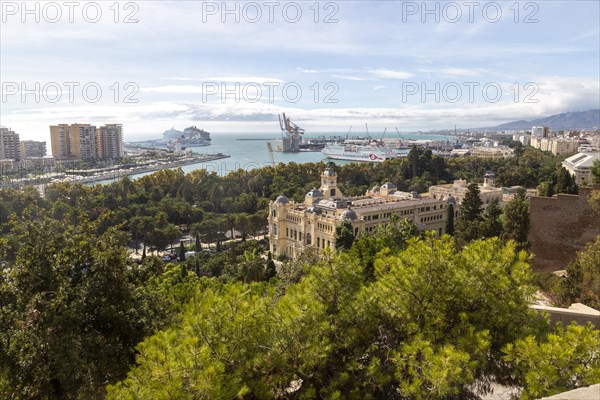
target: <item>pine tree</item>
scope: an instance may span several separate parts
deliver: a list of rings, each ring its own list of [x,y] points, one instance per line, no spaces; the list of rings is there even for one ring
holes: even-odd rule
[[[578,188],[574,177],[563,167],[559,171],[556,180],[555,193],[575,194],[579,193],[578,192]]]
[[[480,196],[480,191],[479,186],[475,183],[473,183],[468,186],[468,190],[462,202],[459,213],[458,219],[456,225],[456,230],[455,234],[457,242],[461,246],[481,237],[482,229],[482,202]]]
[[[355,238],[354,236],[352,224],[348,221],[344,221],[340,226],[336,227],[336,240],[335,244],[337,249],[343,250],[347,250],[351,248]]]
[[[195,250],[196,252],[200,252],[201,250],[201,243],[199,233],[196,233],[195,238]]]
[[[495,198],[487,207],[483,216],[482,235],[487,238],[494,237],[498,237],[502,234],[503,226],[500,220],[500,216],[502,215],[502,211],[499,205],[499,201]]]
[[[453,204],[448,204],[445,228],[445,233],[450,235],[454,235],[455,228],[454,219],[454,213],[455,213]]]
[[[181,278],[184,279],[187,275],[188,271],[187,268],[186,263],[181,263]]]
[[[269,251],[267,256],[266,271],[266,278],[267,280],[272,278],[276,276],[277,274],[276,267],[274,261],[273,261],[271,252]]]
[[[529,211],[529,204],[525,196],[525,189],[520,189],[504,208],[504,220],[502,238],[504,242],[511,240],[515,241],[519,249],[526,249],[529,247],[528,236],[530,226]]]
[[[180,241],[179,258],[179,260],[182,262],[186,262],[185,249],[183,241]]]

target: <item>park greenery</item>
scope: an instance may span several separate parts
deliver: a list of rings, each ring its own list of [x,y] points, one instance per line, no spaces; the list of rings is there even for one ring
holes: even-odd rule
[[[457,218],[448,219],[445,237],[437,238],[398,218],[356,237],[347,225],[338,227],[335,252],[306,252],[296,260],[273,260],[264,240],[268,203],[281,194],[300,202],[309,190],[320,185],[323,163],[288,164],[220,175],[205,171],[162,170],[133,181],[127,178],[105,186],[62,183],[47,186],[43,196],[33,187],[0,190],[0,398],[15,399],[205,399],[235,398],[406,399],[472,398],[496,383],[519,387],[524,398],[534,398],[600,381],[599,332],[589,327],[562,326],[553,331],[546,321],[527,307],[537,289],[543,288],[560,304],[581,300],[598,307],[600,238],[589,246],[570,267],[567,280],[531,272],[527,261],[528,202],[522,190],[502,209],[494,202],[484,209],[477,195],[477,185],[471,185]],[[479,183],[486,171],[493,169],[501,186],[538,187],[541,194],[577,192],[577,186],[565,177],[557,157],[529,148],[519,148],[518,156],[510,159],[445,159],[415,147],[407,158],[380,163],[334,166],[343,192],[350,195],[362,194],[375,183],[393,182],[400,190],[424,192],[430,186],[460,178]],[[545,362],[549,354],[561,361],[554,366]],[[164,261],[157,255],[171,254]]]

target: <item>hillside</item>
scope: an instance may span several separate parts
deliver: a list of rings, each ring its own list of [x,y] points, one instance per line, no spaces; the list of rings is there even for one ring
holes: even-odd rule
[[[529,129],[533,126],[546,126],[553,130],[580,129],[600,129],[600,109],[592,110],[578,112],[568,112],[528,121],[522,120],[514,121],[499,125],[493,128],[499,130],[510,130]]]

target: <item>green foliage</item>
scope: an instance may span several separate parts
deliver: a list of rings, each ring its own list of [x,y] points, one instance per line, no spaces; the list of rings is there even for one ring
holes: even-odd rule
[[[180,241],[179,254],[179,261],[184,262],[185,262],[186,258],[185,254],[186,252],[186,250],[183,241]]]
[[[529,246],[528,235],[530,226],[529,211],[529,203],[525,196],[525,191],[520,189],[507,204],[504,209],[504,215],[502,239],[505,242],[509,241],[514,241],[519,249],[526,250]]]
[[[196,252],[200,252],[202,250],[201,245],[200,237],[199,233],[196,233],[195,236],[195,245],[194,249]]]
[[[460,207],[455,234],[458,245],[463,245],[476,239],[481,238],[482,234],[482,204],[479,187],[476,183],[471,183],[468,187],[467,191]]]
[[[595,160],[591,169],[592,181],[592,183],[596,184],[600,184],[600,160]]]
[[[186,309],[179,325],[159,333],[148,339],[138,346],[140,365],[130,372],[126,380],[108,388],[108,399],[167,399],[171,398],[188,399],[222,399],[240,397],[251,391],[259,394],[263,391],[258,382],[252,379],[252,365],[247,362],[263,350],[255,345],[266,341],[266,328],[261,323],[268,307],[269,299],[259,286],[252,288],[239,283],[207,288],[198,292],[194,300]]]
[[[285,261],[268,290],[262,285],[217,284],[215,280],[253,282],[273,276],[274,263],[265,263],[252,240],[240,246],[224,243],[226,232],[240,231],[242,240],[265,232],[267,203],[281,193],[299,201],[318,182],[324,163],[289,164],[246,171],[239,170],[222,177],[202,169],[186,174],[181,170],[162,170],[132,182],[127,178],[110,185],[53,184],[46,187],[44,198],[34,187],[0,190],[0,261],[3,270],[0,281],[0,398],[102,398],[102,385],[121,379],[134,357],[133,345],[168,321],[190,320],[186,331],[170,330],[147,350],[164,346],[147,357],[157,363],[169,355],[165,370],[150,370],[158,378],[137,381],[141,395],[122,389],[120,395],[141,398],[219,398],[223,397],[290,398],[395,398],[401,393],[410,398],[464,396],[466,383],[478,377],[485,363],[478,358],[489,341],[490,348],[503,341],[483,331],[470,319],[481,306],[472,299],[467,310],[452,302],[446,309],[441,298],[431,297],[438,315],[450,315],[466,327],[450,334],[464,339],[465,344],[432,335],[438,324],[422,325],[423,315],[413,314],[417,321],[402,320],[408,327],[423,326],[425,334],[401,327],[372,300],[381,295],[370,286],[383,283],[384,274],[375,267],[384,257],[400,257],[410,238],[421,235],[414,226],[396,219],[388,226],[378,227],[373,237],[361,233],[345,256],[328,254],[328,261],[320,264],[316,255],[309,251],[293,262]],[[353,164],[335,167],[340,185],[348,193],[361,194],[375,182],[393,181],[400,190],[425,191],[429,186],[462,178],[475,181],[488,170],[495,170],[500,185],[536,186],[552,180],[552,191],[557,183],[556,168],[560,159],[527,147],[519,157],[498,160],[469,158],[447,160],[423,149],[413,149],[409,157],[378,164]],[[200,252],[181,264],[165,264],[150,254],[177,242],[183,232],[196,236],[196,251],[200,251],[200,238],[219,253]],[[194,311],[218,332],[210,342],[192,322],[188,309],[207,288],[213,291],[214,308]],[[121,249],[125,233],[136,251],[142,245],[142,266],[130,263]],[[227,318],[245,320],[237,332]],[[461,287],[450,276],[438,284]],[[237,286],[244,294],[228,296],[230,286]],[[412,295],[402,292],[388,292],[392,299]],[[456,269],[457,276],[470,277],[462,267]],[[246,335],[237,349],[233,338]],[[446,369],[447,359],[460,368]],[[438,264],[427,256],[423,263]],[[404,303],[391,304],[399,311]],[[177,378],[170,384],[171,370]],[[411,243],[410,253],[419,247]],[[512,281],[518,288],[524,281]],[[496,367],[492,375],[502,376]]]
[[[455,225],[454,221],[455,213],[454,205],[452,204],[448,204],[446,214],[445,233],[449,235],[454,235],[455,229]]]
[[[600,331],[594,329],[591,325],[583,326],[573,324],[564,328],[558,324],[554,332],[548,335],[543,341],[539,342],[532,336],[517,340],[514,344],[509,344],[503,349],[506,354],[503,358],[512,368],[513,373],[519,383],[523,387],[522,398],[526,400],[549,396],[583,386],[600,383],[600,358],[597,353],[600,348]]]
[[[575,178],[563,167],[561,167],[558,172],[556,180],[556,184],[554,189],[555,193],[576,194],[578,193],[578,187],[576,183]]]
[[[471,243],[457,254],[453,240],[446,236],[439,240],[430,235],[424,239],[409,239],[407,249],[393,252],[384,249],[374,258],[375,270],[370,278],[366,276],[363,263],[351,253],[325,252],[323,261],[312,265],[299,282],[287,285],[284,293],[277,293],[272,285],[239,283],[207,284],[200,288],[176,325],[146,340],[139,347],[138,366],[131,370],[126,380],[108,388],[108,399],[159,398],[193,399],[198,398],[289,398],[293,399],[324,398],[364,399],[397,398],[410,399],[468,397],[476,379],[512,380],[503,358],[506,345],[539,333],[535,312],[529,310],[528,303],[533,293],[525,252],[516,252],[513,244],[504,246],[496,239]]]
[[[400,219],[396,214],[392,215],[388,224],[384,225],[378,225],[372,234],[368,234],[365,232],[360,232],[348,253],[355,257],[360,261],[364,268],[365,277],[372,277],[374,272],[375,259],[377,254],[386,249],[393,252],[396,252],[405,248],[409,238],[418,237],[422,234],[417,227],[409,222],[405,219]]]
[[[592,190],[592,191],[589,198],[588,197],[588,202],[590,206],[596,213],[600,214],[600,190],[596,189],[594,190]]]
[[[566,299],[565,303],[581,302],[592,308],[600,309],[600,234],[596,240],[588,244],[584,250],[578,253],[576,261],[570,263],[567,269],[567,275],[562,284],[562,291]]]
[[[487,207],[483,215],[483,219],[481,227],[482,229],[482,236],[487,238],[494,237],[500,237],[503,231],[503,225],[501,219],[502,211],[499,205],[498,199],[493,199],[491,203]]]
[[[345,220],[342,224],[336,227],[336,238],[335,245],[337,249],[346,250],[351,248],[355,238],[354,235],[352,223],[349,221]]]
[[[276,276],[277,274],[276,266],[274,261],[273,261],[271,252],[269,251],[268,253],[266,267],[265,277],[267,280],[272,278]]]
[[[132,283],[134,266],[130,264],[118,238],[109,232],[98,237],[94,236],[94,226],[83,220],[76,226],[69,226],[40,216],[14,224],[14,231],[20,242],[15,261],[4,265],[0,277],[0,375],[5,382],[0,388],[0,398],[46,398],[50,399],[77,398],[102,398],[104,384],[123,378],[133,359],[135,345],[163,323],[163,315],[157,304],[159,299],[150,292],[139,290]]]

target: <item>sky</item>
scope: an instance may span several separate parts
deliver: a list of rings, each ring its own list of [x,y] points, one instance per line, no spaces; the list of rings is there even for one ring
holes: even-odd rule
[[[395,130],[410,132],[443,129],[487,127],[518,119],[533,119],[567,111],[583,111],[600,108],[600,1],[257,1],[253,2],[171,1],[26,2],[1,0],[0,5],[0,124],[12,128],[24,139],[49,140],[49,126],[60,123],[123,123],[126,141],[160,137],[163,130],[194,125],[216,134],[231,132],[252,134],[280,132],[277,115],[283,112],[308,132],[344,134],[371,131]]]

